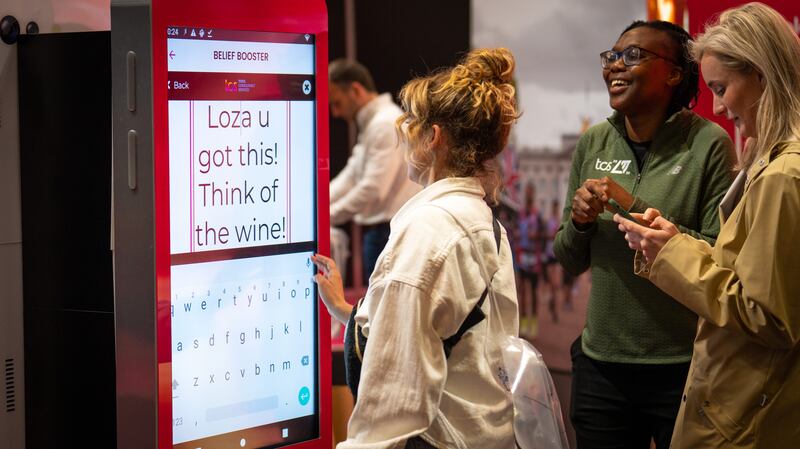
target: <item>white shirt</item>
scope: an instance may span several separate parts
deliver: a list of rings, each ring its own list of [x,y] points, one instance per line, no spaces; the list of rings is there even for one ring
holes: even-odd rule
[[[339,444],[338,449],[363,448],[402,448],[408,438],[419,435],[438,448],[514,448],[512,404],[506,392],[494,379],[484,351],[487,320],[501,320],[507,332],[516,334],[518,330],[518,312],[511,251],[505,230],[501,230],[501,248],[498,256],[493,230],[491,211],[483,200],[484,192],[477,178],[448,178],[433,183],[408,201],[391,222],[391,235],[371,277],[368,290],[355,318],[368,338],[362,369],[357,402],[349,423],[348,440]],[[449,359],[445,358],[442,341],[455,333],[479,299],[485,287],[469,238],[451,216],[439,207],[450,210],[470,233],[482,257],[499,305],[494,311],[489,296],[481,308],[489,317],[469,330],[454,348]]]
[[[357,224],[367,225],[388,222],[406,201],[422,188],[408,179],[404,150],[399,141],[395,128],[395,122],[402,112],[400,108],[392,102],[391,96],[387,93],[378,96],[362,107],[356,114],[356,121],[359,131],[357,141],[345,167],[330,183],[330,206],[331,224],[338,225],[353,219]]]

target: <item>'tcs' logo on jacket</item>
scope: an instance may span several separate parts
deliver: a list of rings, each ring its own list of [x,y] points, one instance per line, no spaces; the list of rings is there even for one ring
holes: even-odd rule
[[[596,160],[595,169],[600,171],[609,172],[613,174],[630,174],[629,167],[632,161],[630,160],[622,160],[602,161],[598,158]]]

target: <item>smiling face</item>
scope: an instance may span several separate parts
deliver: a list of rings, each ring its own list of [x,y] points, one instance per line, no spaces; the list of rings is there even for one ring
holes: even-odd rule
[[[733,121],[743,138],[752,137],[757,137],[757,129],[756,120],[760,98],[763,92],[762,79],[759,73],[755,70],[743,72],[730,69],[723,65],[719,58],[713,54],[707,53],[701,59],[701,71],[704,79],[713,95],[713,112],[717,115],[724,115],[729,119]]]
[[[666,32],[642,26],[630,30],[622,35],[613,47],[613,51],[621,51],[631,46],[637,46],[650,52],[642,52],[641,62],[634,66],[625,66],[621,58],[603,70],[603,75],[609,93],[610,107],[628,117],[647,111],[665,111],[669,106],[675,86],[679,85],[681,78],[680,69],[670,61],[657,57],[653,53],[672,59],[676,59],[677,50]]]

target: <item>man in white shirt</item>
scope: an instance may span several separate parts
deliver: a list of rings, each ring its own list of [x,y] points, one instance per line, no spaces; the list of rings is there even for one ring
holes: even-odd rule
[[[329,95],[332,116],[356,123],[358,131],[357,141],[345,167],[330,183],[330,212],[332,225],[340,225],[350,220],[362,226],[363,232],[362,254],[364,279],[368,279],[374,269],[376,260],[387,242],[390,230],[389,221],[405,202],[420,190],[420,186],[410,181],[408,177],[404,153],[395,130],[395,122],[402,112],[388,93],[378,94],[371,75],[365,67],[356,61],[339,59],[329,63]]]

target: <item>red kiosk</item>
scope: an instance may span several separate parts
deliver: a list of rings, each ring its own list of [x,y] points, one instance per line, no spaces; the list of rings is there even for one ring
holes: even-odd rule
[[[113,232],[117,349],[117,430],[118,448],[214,448],[331,447],[331,371],[329,317],[319,303],[309,255],[329,252],[327,60],[327,16],[324,1],[297,2],[291,1],[176,2],[163,0],[148,2],[112,1],[112,74],[114,82]]]

